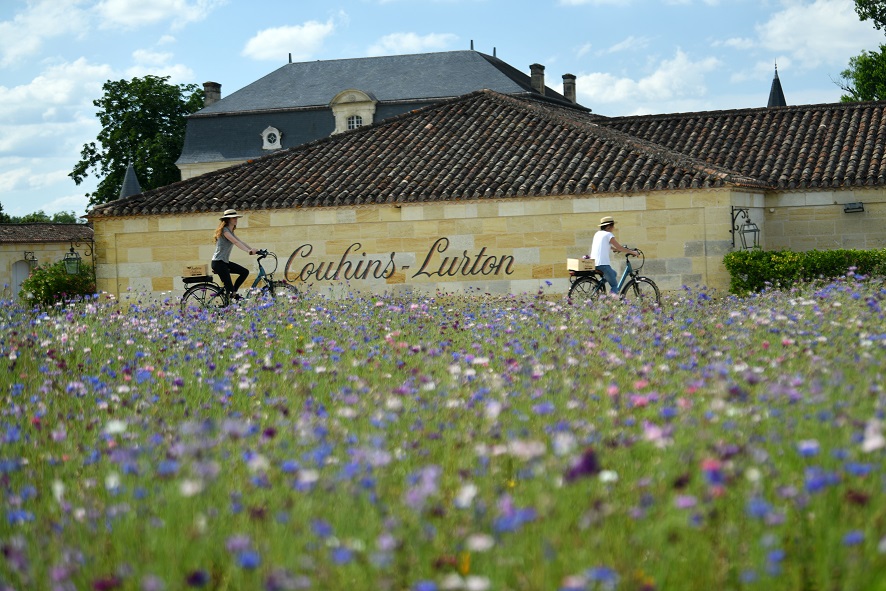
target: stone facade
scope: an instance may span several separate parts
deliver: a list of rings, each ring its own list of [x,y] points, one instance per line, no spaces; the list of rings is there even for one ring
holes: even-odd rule
[[[616,235],[621,243],[641,248],[647,257],[643,271],[665,291],[700,285],[726,291],[729,279],[721,260],[733,248],[730,224],[732,207],[749,207],[752,221],[759,225],[764,249],[886,248],[886,190],[774,195],[719,189],[586,197],[454,202],[418,205],[309,208],[245,212],[236,232],[251,245],[275,251],[279,258],[278,274],[286,271],[288,280],[333,294],[349,290],[380,292],[419,291],[518,293],[541,289],[553,293],[566,292],[569,284],[565,261],[588,253],[600,216],[611,215],[617,219]],[[181,273],[185,266],[208,263],[215,248],[211,238],[218,219],[211,214],[179,214],[159,217],[101,218],[95,220],[99,289],[118,294],[133,290],[158,296],[182,293]],[[864,201],[866,211],[855,215],[842,212],[846,200]],[[249,256],[235,249],[233,260],[249,266]]]

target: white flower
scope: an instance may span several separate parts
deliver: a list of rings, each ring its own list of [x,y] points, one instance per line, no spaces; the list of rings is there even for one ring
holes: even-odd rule
[[[487,577],[479,576],[468,576],[465,580],[465,584],[464,588],[468,591],[486,591],[491,587],[490,581]]]
[[[614,471],[608,470],[604,470],[599,473],[599,480],[604,483],[614,482],[618,481],[618,474]]]
[[[123,421],[119,420],[110,420],[106,425],[104,431],[106,434],[113,435],[123,433],[127,430],[127,423]]]
[[[466,547],[469,551],[478,552],[485,552],[491,549],[495,544],[494,538],[487,534],[471,534],[466,541]]]
[[[459,492],[454,500],[454,504],[457,508],[462,509],[469,508],[472,504],[474,499],[478,492],[476,485],[470,483],[461,487]]]

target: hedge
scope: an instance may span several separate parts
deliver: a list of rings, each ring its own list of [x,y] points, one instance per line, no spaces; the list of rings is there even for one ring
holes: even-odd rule
[[[786,286],[797,282],[841,277],[851,270],[862,275],[886,275],[886,249],[862,250],[854,250],[842,249],[838,250],[795,252],[787,250],[769,251],[755,249],[731,252],[724,256],[724,264],[730,275],[730,292],[739,295],[760,291],[766,287],[776,285]]]
[[[28,278],[23,281],[19,295],[22,301],[40,306],[51,306],[60,301],[70,301],[94,294],[96,289],[93,269],[91,265],[81,263],[77,274],[71,275],[67,273],[64,260],[39,266],[33,270]]]

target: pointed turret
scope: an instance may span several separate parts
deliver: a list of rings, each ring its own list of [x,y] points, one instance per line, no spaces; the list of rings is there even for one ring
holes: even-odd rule
[[[772,83],[769,97],[767,107],[778,107],[787,105],[777,71],[777,65],[776,63],[774,78]]]
[[[127,168],[119,195],[120,198],[130,197],[129,196],[140,194],[142,190],[135,171],[133,165],[130,163]]]

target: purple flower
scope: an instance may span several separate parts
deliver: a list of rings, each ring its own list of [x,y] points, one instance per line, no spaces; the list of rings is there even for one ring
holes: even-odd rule
[[[697,500],[694,496],[688,495],[678,495],[675,500],[675,506],[680,509],[688,509],[697,506]]]
[[[186,580],[188,586],[195,587],[203,587],[209,582],[210,578],[207,572],[203,570],[196,570],[191,572],[187,575]]]
[[[857,530],[853,530],[845,535],[843,539],[843,544],[846,546],[854,546],[863,543],[865,537],[863,532]]]
[[[416,584],[413,587],[413,591],[437,591],[438,587],[435,582],[427,580],[416,582]]]
[[[587,448],[582,455],[567,471],[564,476],[564,480],[568,482],[572,482],[580,478],[591,476],[598,474],[601,470],[596,454],[593,448]]]

